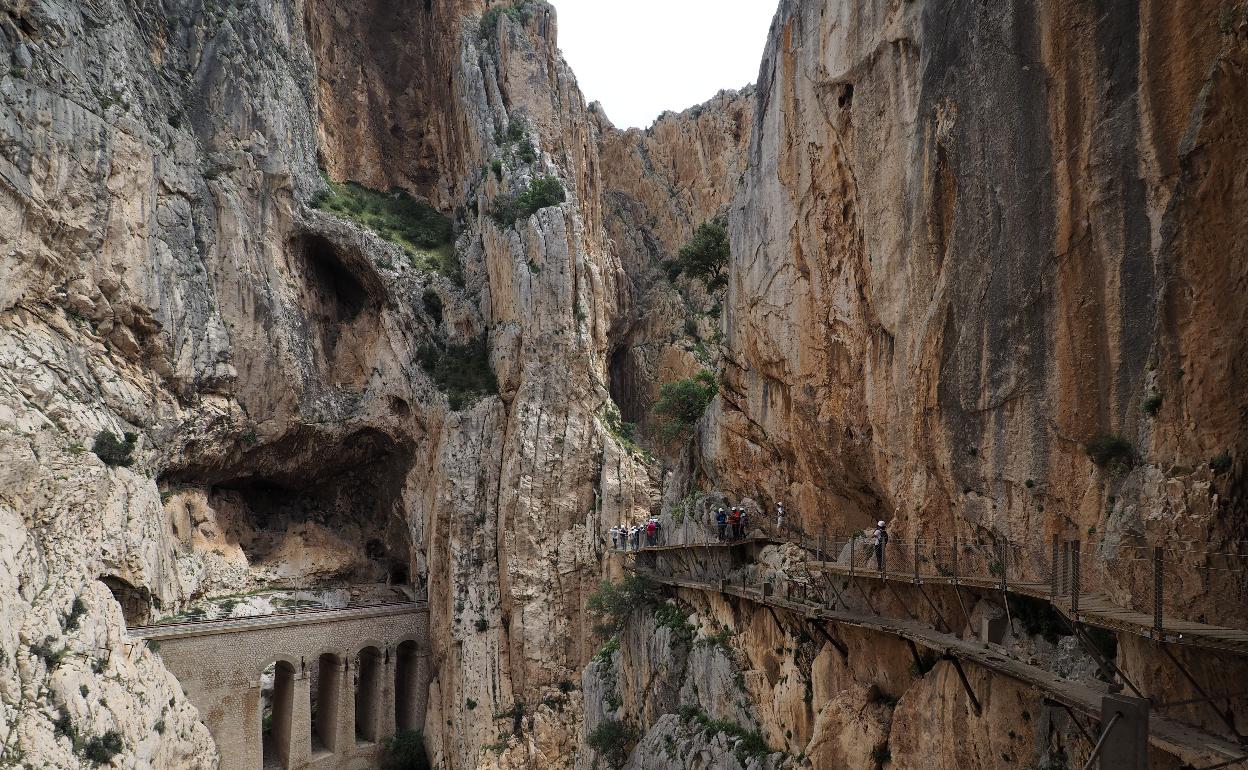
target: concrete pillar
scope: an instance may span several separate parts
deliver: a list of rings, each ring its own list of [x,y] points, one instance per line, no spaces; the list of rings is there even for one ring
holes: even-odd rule
[[[341,754],[352,751],[356,743],[355,712],[355,680],[358,674],[355,668],[354,661],[347,656],[343,661],[339,707],[338,711],[339,715],[340,729],[338,736],[338,747],[336,753]]]
[[[240,690],[241,709],[236,713],[224,715],[226,720],[241,720],[236,729],[227,731],[234,736],[235,740],[223,739],[220,735],[214,736],[220,753],[220,768],[236,768],[252,770],[261,770],[263,762],[262,729],[262,706],[260,682],[256,680],[247,684],[245,688]]]
[[[379,701],[376,714],[377,726],[377,737],[379,742],[394,735],[396,730],[396,718],[395,699],[396,693],[395,682],[396,664],[394,648],[387,648],[383,654],[383,664],[381,668],[381,679],[378,694]]]
[[[305,669],[297,674],[294,682],[288,748],[288,768],[297,768],[306,764],[311,755],[310,696],[310,679]]]

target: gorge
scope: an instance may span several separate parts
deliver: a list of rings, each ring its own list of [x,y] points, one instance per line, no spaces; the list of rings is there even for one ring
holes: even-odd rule
[[[779,0],[756,83],[637,129],[618,130],[601,104],[587,103],[558,48],[556,7],[539,0],[5,0],[0,10],[0,386],[0,768],[382,767],[392,731],[419,731],[433,769],[683,770],[1080,768],[1093,756],[1102,694],[1152,701],[1147,767],[1206,768],[1246,756],[1248,672],[1248,6],[1237,0],[945,0]],[[654,518],[665,550],[620,553],[609,530]],[[739,505],[753,517],[748,540],[720,546],[714,512]],[[886,521],[893,582],[859,548]],[[727,261],[700,274],[688,245],[722,238]],[[259,631],[200,647],[204,628]],[[238,699],[212,713],[203,698],[218,689]],[[271,630],[293,618],[318,635]]]

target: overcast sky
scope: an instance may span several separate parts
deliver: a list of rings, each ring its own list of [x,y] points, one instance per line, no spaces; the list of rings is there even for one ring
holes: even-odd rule
[[[774,0],[549,0],[558,9],[558,42],[588,101],[599,101],[616,127],[648,127],[663,110],[679,111],[703,102],[725,88],[738,89],[756,80],[768,29],[777,4]]]

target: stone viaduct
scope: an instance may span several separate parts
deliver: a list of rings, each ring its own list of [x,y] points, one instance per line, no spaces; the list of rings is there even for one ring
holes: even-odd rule
[[[423,727],[429,678],[427,603],[414,601],[334,610],[314,610],[278,615],[134,628],[130,633],[155,644],[166,666],[178,678],[215,739],[221,755],[221,770],[258,770],[277,767],[286,770],[363,770],[376,767],[382,741],[399,730]]]

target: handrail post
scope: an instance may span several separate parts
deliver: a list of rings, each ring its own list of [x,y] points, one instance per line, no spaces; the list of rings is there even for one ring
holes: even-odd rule
[[[1071,542],[1071,603],[1072,615],[1077,621],[1079,610],[1080,578],[1080,541],[1077,539]]]
[[[953,538],[953,548],[951,560],[952,579],[954,584],[956,585],[958,581],[958,559],[959,541],[956,535]]]
[[[1161,546],[1154,546],[1154,627],[1156,634],[1160,637],[1163,632],[1163,550]]]
[[[919,542],[916,534],[913,543],[913,563],[914,581],[917,585],[920,582],[919,577]]]
[[[857,531],[851,535],[850,545],[851,543],[850,554],[850,576],[852,579],[855,575],[855,564],[856,542],[858,534]]]
[[[1007,573],[1007,549],[1004,540],[997,540],[998,563],[1001,573],[1000,587],[1003,592],[1007,592],[1008,588]]]
[[[1055,533],[1052,538],[1051,579],[1051,599],[1056,598],[1058,594],[1058,568],[1059,538]]]

